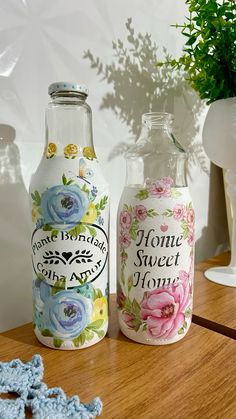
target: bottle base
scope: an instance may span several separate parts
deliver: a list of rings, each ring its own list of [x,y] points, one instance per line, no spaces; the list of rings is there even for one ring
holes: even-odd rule
[[[179,341],[185,337],[190,328],[191,323],[189,324],[187,329],[185,330],[184,334],[177,334],[173,337],[170,339],[166,339],[152,338],[148,336],[146,332],[137,332],[131,329],[127,329],[127,326],[123,325],[121,319],[119,319],[119,325],[120,329],[124,336],[133,341],[141,344],[155,346],[161,346],[166,345],[173,344]]]
[[[66,350],[64,351],[71,350],[77,350],[84,349],[88,347],[92,346],[100,342],[105,336],[107,332],[107,331],[104,332],[104,336],[101,338],[94,338],[93,340],[85,342],[86,343],[76,346],[73,341],[74,340],[65,340],[53,338],[54,337],[43,336],[37,328],[35,328],[34,331],[36,337],[40,343],[52,349],[61,350]]]

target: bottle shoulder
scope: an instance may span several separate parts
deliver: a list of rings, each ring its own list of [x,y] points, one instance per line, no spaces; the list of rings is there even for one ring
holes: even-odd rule
[[[154,134],[146,135],[141,135],[135,144],[132,145],[128,150],[126,154],[128,158],[133,156],[142,157],[150,155],[172,154],[174,155],[185,156],[185,151],[181,145],[172,132],[169,133],[156,131]]]
[[[170,185],[159,185],[160,180],[155,183],[151,183],[144,187],[140,185],[125,186],[122,193],[119,204],[119,212],[130,206],[134,208],[141,206],[143,208],[158,208],[163,210],[167,208],[171,211],[176,205],[188,205],[193,206],[191,194],[188,186],[177,187]],[[163,188],[161,191],[161,186]]]
[[[109,189],[108,183],[105,178],[102,171],[102,167],[96,159],[90,160],[82,158],[74,159],[66,159],[61,156],[59,156],[52,159],[42,158],[42,159],[37,169],[31,178],[30,187],[31,190],[38,189],[42,191],[56,185],[61,185],[68,186],[76,183],[83,184],[89,188],[93,187],[101,191],[108,191]]]

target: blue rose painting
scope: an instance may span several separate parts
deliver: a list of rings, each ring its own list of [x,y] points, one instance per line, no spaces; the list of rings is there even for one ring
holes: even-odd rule
[[[96,342],[105,336],[107,324],[107,299],[99,288],[93,288],[93,285],[89,284],[68,289],[60,289],[56,286],[51,286],[44,281],[37,278],[33,280],[33,323],[36,330],[36,335],[52,340],[49,345],[59,349],[63,343],[65,348],[69,348],[83,347],[84,344],[90,345]]]
[[[83,191],[80,188],[76,183],[72,185],[60,185],[54,186],[48,189],[42,193],[41,200],[41,206],[40,204],[43,219],[45,223],[49,224],[58,223],[62,223],[66,224],[71,225],[77,224],[85,214],[89,206],[89,202],[88,195]]]
[[[36,279],[33,283],[34,311],[34,319],[36,324],[40,330],[48,329],[54,337],[65,339],[72,339],[75,337],[79,336],[83,329],[88,325],[91,320],[92,308],[92,301],[81,294],[74,292],[74,290],[63,290],[56,293],[54,295],[50,294],[51,287],[43,281]]]
[[[50,329],[54,336],[65,339],[72,339],[75,337],[79,336],[83,329],[89,324],[92,311],[92,303],[88,299],[81,295],[68,290],[59,292],[49,297],[46,302],[45,307],[47,315],[48,320],[48,324],[50,324]]]

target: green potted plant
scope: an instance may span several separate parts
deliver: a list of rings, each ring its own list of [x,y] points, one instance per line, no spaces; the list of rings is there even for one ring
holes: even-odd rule
[[[228,185],[227,191],[229,196],[234,214],[236,214],[236,98],[236,2],[232,0],[186,0],[189,12],[186,22],[181,25],[177,24],[186,40],[182,54],[179,59],[168,58],[164,63],[157,63],[161,66],[165,65],[170,66],[176,70],[181,69],[185,70],[190,85],[198,92],[201,99],[205,99],[210,105],[203,129],[203,144],[208,157],[219,166],[226,169],[226,178]],[[231,260],[230,265],[226,267],[211,268],[205,272],[206,277],[214,282],[230,286],[236,287],[236,216],[232,222]]]
[[[192,87],[198,92],[201,99],[206,99],[208,104],[220,99],[224,99],[236,96],[236,2],[233,0],[187,0],[184,2],[188,5],[189,14],[183,24],[176,24],[176,28],[181,28],[181,32],[186,40],[183,50],[183,54],[177,59],[171,58],[163,63],[158,63],[158,65],[167,65],[177,69],[183,69],[187,75],[187,79]]]

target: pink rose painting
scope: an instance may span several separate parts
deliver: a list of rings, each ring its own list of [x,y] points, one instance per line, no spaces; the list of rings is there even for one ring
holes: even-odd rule
[[[123,309],[125,305],[126,298],[121,288],[117,290],[117,304],[119,308]]]
[[[132,329],[134,328],[134,322],[135,318],[133,314],[129,313],[124,311],[122,314],[123,319],[127,326]]]
[[[127,261],[128,257],[127,252],[126,254],[124,250],[122,253],[121,251],[121,262],[124,263]]]
[[[186,220],[189,225],[192,226],[194,225],[195,217],[194,209],[193,208],[189,208],[187,211],[186,216]]]
[[[152,183],[148,184],[147,187],[148,190],[150,195],[157,198],[166,197],[170,197],[171,195],[171,186],[173,182],[173,181],[171,178],[167,177]]]
[[[173,179],[169,176],[167,177],[163,177],[161,180],[165,182],[167,184],[172,185],[173,183]]]
[[[173,216],[175,220],[182,220],[185,215],[186,211],[186,209],[185,205],[181,204],[176,204],[174,208],[173,209]]]
[[[131,242],[131,238],[129,233],[125,231],[121,231],[120,238],[120,243],[121,247],[126,248],[130,246]]]
[[[187,242],[188,242],[189,246],[193,246],[195,238],[194,235],[194,228],[190,228],[189,231]]]
[[[189,280],[189,273],[185,272],[187,271],[181,270],[179,272],[179,278],[183,285],[184,285],[185,289],[187,285]]]
[[[141,319],[145,321],[147,325],[147,333],[154,338],[163,338],[161,339],[171,338],[183,327],[185,320],[184,312],[189,302],[189,287],[181,283],[173,284],[167,288],[159,288],[145,293],[144,298],[141,304],[141,309],[140,313]]]
[[[146,219],[147,215],[147,210],[145,206],[143,205],[136,205],[134,209],[134,211],[136,218],[140,221],[144,221]]]
[[[120,217],[120,224],[122,228],[128,230],[130,228],[132,221],[132,216],[127,210],[123,210],[122,212],[121,210]]]

